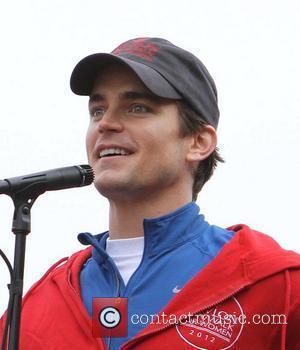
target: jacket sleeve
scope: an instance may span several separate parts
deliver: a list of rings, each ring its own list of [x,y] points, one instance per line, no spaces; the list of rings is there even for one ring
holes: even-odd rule
[[[300,269],[296,269],[294,270],[290,270],[291,284],[291,292],[290,305],[288,317],[287,322],[286,345],[286,349],[300,350]]]
[[[6,316],[5,318],[6,313],[7,312],[5,312],[0,319],[0,347],[2,343],[3,331],[4,331]]]
[[[31,349],[38,350],[46,350],[41,341],[34,335],[27,332],[24,332],[21,341],[20,339],[19,349],[22,350],[33,350]],[[6,317],[6,313],[1,317],[0,322],[0,346],[2,343],[2,338],[5,325]]]

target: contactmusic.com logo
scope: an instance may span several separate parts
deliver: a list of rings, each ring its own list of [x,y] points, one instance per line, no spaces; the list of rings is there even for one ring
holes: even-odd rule
[[[205,314],[193,315],[186,320],[182,320],[174,324],[179,337],[186,343],[196,349],[205,350],[225,350],[230,348],[236,343],[240,336],[243,329],[244,323],[239,321],[244,319],[245,315],[243,310],[236,298],[233,297],[225,303],[216,306],[206,311]],[[93,298],[92,333],[94,337],[127,337],[128,333],[128,298]]]
[[[126,337],[128,332],[128,319],[127,315],[128,311],[128,302],[127,298],[93,298],[93,304],[92,327],[92,333],[94,337],[101,337],[105,336],[112,337]]]

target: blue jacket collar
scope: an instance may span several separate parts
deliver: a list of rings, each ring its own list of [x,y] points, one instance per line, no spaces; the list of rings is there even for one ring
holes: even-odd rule
[[[158,254],[172,249],[191,240],[208,228],[209,224],[204,220],[204,216],[199,214],[199,208],[195,202],[190,202],[184,206],[170,213],[156,218],[144,219],[143,223],[144,227],[145,242],[144,253],[150,256]],[[106,240],[108,236],[108,231],[94,236],[89,233],[82,233],[78,235],[78,238],[81,243],[87,245],[91,245],[94,247],[93,252],[93,257],[99,262],[105,260],[110,259],[105,250],[106,246]]]

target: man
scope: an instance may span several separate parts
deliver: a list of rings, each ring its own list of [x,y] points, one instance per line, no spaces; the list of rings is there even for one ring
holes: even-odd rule
[[[155,38],[139,38],[123,43],[110,54],[97,54],[86,57],[76,65],[71,77],[71,88],[75,94],[89,96],[89,109],[90,119],[86,140],[88,160],[95,173],[95,187],[109,202],[109,231],[95,236],[85,232],[79,235],[79,240],[90,247],[53,266],[38,283],[34,285],[24,298],[21,335],[21,349],[195,349],[300,349],[299,327],[300,323],[300,258],[298,254],[284,250],[268,236],[257,232],[244,225],[237,225],[227,229],[207,224],[195,203],[199,191],[212,174],[217,162],[222,160],[216,148],[217,140],[216,131],[219,116],[216,87],[206,68],[195,56],[163,39]],[[117,337],[113,333],[93,334],[92,328],[115,322],[116,308],[101,318],[104,309],[95,309],[95,301],[116,297],[114,306],[125,301],[118,298],[128,298],[128,314],[121,313],[120,318],[128,320],[128,333]],[[92,321],[93,311],[96,316]]]

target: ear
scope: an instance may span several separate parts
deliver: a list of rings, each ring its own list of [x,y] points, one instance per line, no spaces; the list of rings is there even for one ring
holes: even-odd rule
[[[198,162],[207,158],[208,158],[211,153],[215,150],[217,143],[217,137],[216,130],[212,126],[208,125],[203,125],[200,130],[191,136],[191,141],[189,146],[189,150],[186,157],[187,161],[190,163]]]

